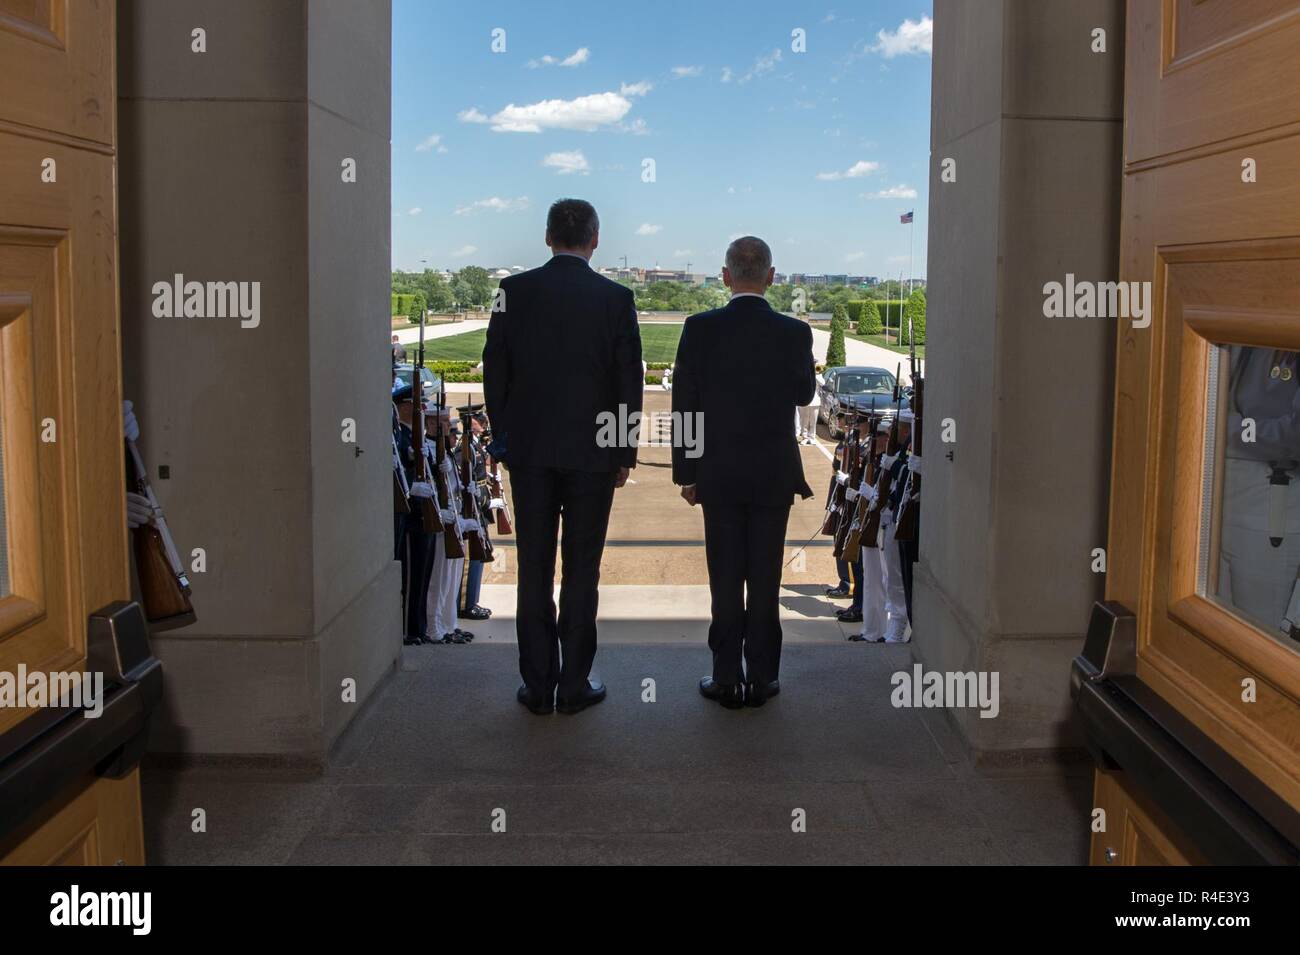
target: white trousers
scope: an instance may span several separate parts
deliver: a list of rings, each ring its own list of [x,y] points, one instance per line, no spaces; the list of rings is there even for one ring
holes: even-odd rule
[[[892,509],[886,508],[882,514],[880,532],[876,547],[863,549],[863,637],[874,642],[883,638],[901,639],[907,627],[906,598],[898,543],[893,538],[894,526]]]
[[[465,558],[446,559],[445,534],[439,533],[435,535],[432,572],[428,594],[426,635],[434,640],[451,633],[456,629],[456,602]]]

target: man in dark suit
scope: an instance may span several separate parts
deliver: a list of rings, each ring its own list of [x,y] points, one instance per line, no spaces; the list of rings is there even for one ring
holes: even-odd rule
[[[697,456],[684,440],[674,439],[673,478],[687,503],[702,505],[712,605],[709,646],[713,653],[713,672],[699,683],[702,695],[727,707],[760,706],[777,693],[781,639],[778,599],[787,522],[794,495],[810,497],[792,424],[796,408],[810,402],[816,386],[810,326],[772,310],[763,294],[774,278],[770,248],[761,239],[749,236],[735,240],[727,250],[723,278],[733,295],[727,306],[687,318],[678,347],[673,386],[674,425],[680,428],[690,414],[701,439]]]
[[[575,713],[604,699],[604,686],[589,679],[597,642],[596,624],[599,572],[614,490],[624,485],[638,453],[636,430],[610,429],[608,421],[637,422],[641,410],[644,379],[637,316],[632,291],[593,272],[588,262],[598,244],[599,224],[594,207],[582,200],[562,199],[550,207],[545,240],[554,255],[544,266],[501,280],[503,299],[491,317],[483,359],[486,404],[496,437],[488,451],[508,468],[514,501],[517,548],[517,629],[522,683],[516,698],[533,713]],[[561,519],[563,567],[558,620],[553,595],[557,540]]]

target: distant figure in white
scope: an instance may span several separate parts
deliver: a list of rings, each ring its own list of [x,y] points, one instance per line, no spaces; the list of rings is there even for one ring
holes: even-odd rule
[[[816,443],[816,431],[818,414],[820,406],[819,390],[822,382],[820,373],[817,377],[818,388],[814,389],[811,402],[807,405],[799,407],[796,413],[796,435],[800,443],[806,445],[812,445]]]
[[[662,372],[661,385],[662,389],[667,392],[671,390],[672,387],[671,380],[673,369],[672,364]]]

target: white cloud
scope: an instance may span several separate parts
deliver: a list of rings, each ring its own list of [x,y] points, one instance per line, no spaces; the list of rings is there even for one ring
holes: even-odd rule
[[[753,67],[739,78],[737,82],[743,84],[774,69],[776,63],[781,62],[782,56],[780,48],[774,48],[770,54],[757,58]],[[728,75],[731,70],[727,70]]]
[[[653,84],[648,81],[643,80],[633,84],[622,83],[620,89],[620,95],[625,96],[644,96],[653,88]]]
[[[538,59],[530,60],[527,65],[530,69],[544,66],[558,65],[564,67],[574,67],[586,62],[590,56],[590,50],[585,47],[581,47],[567,57],[561,58],[547,54]]]
[[[918,194],[915,188],[903,185],[897,185],[872,193],[861,193],[860,197],[866,199],[916,199]]]
[[[834,181],[849,178],[860,178],[875,172],[880,168],[879,163],[860,160],[844,171],[822,172],[817,174],[817,179],[825,181]]]
[[[619,123],[617,128],[621,131],[637,135],[648,135],[648,129],[644,119],[638,118],[629,123]]]
[[[416,216],[420,215],[422,211],[422,207],[417,206],[408,210],[407,215],[412,216]]]
[[[466,245],[456,250],[452,253],[453,257],[458,258],[466,257],[473,254],[478,251],[477,247],[473,245]]]
[[[682,257],[694,254],[692,249],[678,249],[673,252],[673,257]]]
[[[678,78],[696,77],[701,75],[703,71],[703,66],[677,66],[672,68],[671,72]]]
[[[647,236],[658,234],[662,230],[663,226],[658,224],[642,223],[636,231],[636,235]]]
[[[447,152],[446,147],[441,145],[441,134],[432,134],[415,146],[415,152],[426,152],[435,150],[439,153],[443,153]]]
[[[721,74],[721,82],[726,83],[730,83],[733,77],[733,73],[730,67],[723,67]]]
[[[855,262],[865,258],[865,252],[859,251],[848,253],[844,256],[844,261],[847,263]]]
[[[483,210],[498,212],[518,211],[528,208],[530,203],[528,197],[519,197],[514,199],[494,197],[475,201],[467,205],[459,207],[455,210],[455,215],[464,215]]]
[[[495,132],[519,132],[538,133],[545,129],[565,129],[589,132],[620,122],[631,109],[632,103],[624,96],[613,91],[578,97],[572,100],[552,99],[521,106],[511,103],[490,117],[473,108],[460,112],[457,117],[464,122],[489,124]]]
[[[554,169],[559,175],[581,174],[585,175],[589,173],[590,167],[588,161],[580,150],[550,153],[543,160],[541,165]]]
[[[931,55],[932,49],[933,20],[927,15],[922,15],[919,22],[905,19],[895,31],[880,30],[877,34],[877,43],[871,48],[872,52],[881,53],[886,59],[901,55]]]

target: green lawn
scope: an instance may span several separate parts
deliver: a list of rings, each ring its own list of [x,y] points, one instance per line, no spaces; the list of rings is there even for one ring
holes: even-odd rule
[[[905,355],[910,354],[909,346],[901,346],[897,344],[896,335],[890,335],[887,340],[885,335],[862,335],[851,331],[846,333],[846,337],[855,339],[859,341],[879,346]],[[917,357],[923,359],[925,355],[925,346],[921,343],[917,348]]]
[[[446,360],[471,361],[481,360],[487,330],[478,330],[426,341],[425,352],[426,361]],[[648,363],[661,363],[674,361],[682,324],[644,323],[640,325],[644,360]],[[414,353],[415,345],[407,345],[408,353]]]

